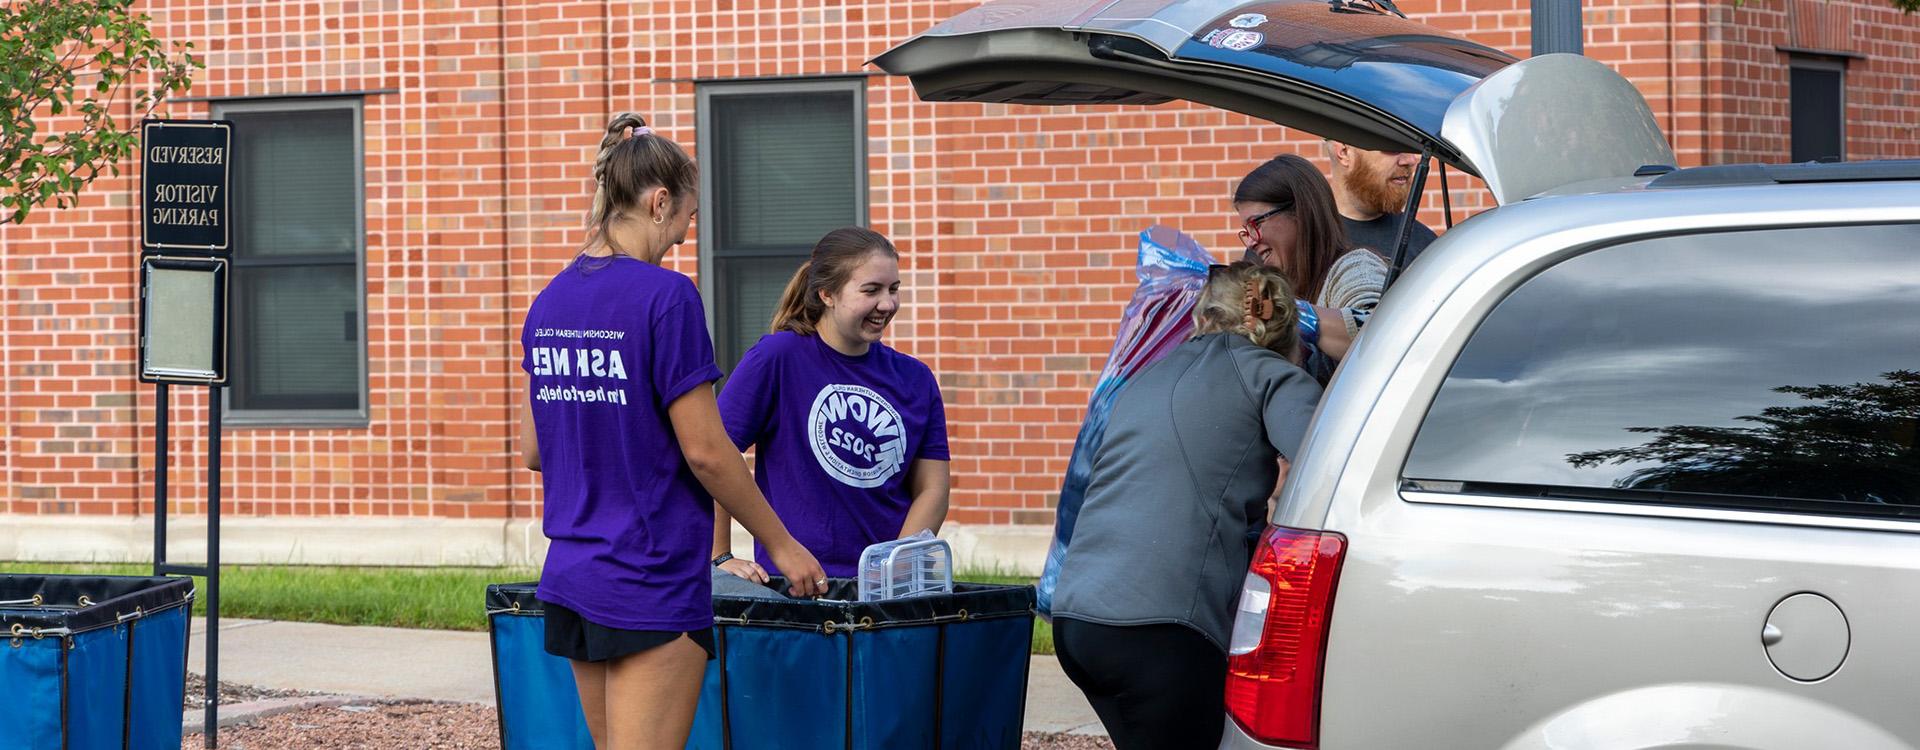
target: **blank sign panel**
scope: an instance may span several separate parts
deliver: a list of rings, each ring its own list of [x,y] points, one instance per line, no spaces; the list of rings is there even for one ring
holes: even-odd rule
[[[154,382],[213,383],[225,381],[225,322],[226,266],[223,260],[149,258],[144,266],[141,379]]]

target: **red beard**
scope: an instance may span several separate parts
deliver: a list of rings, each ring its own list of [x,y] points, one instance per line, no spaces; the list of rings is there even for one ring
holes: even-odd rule
[[[1371,159],[1361,157],[1355,159],[1346,176],[1346,188],[1350,196],[1363,208],[1379,214],[1397,214],[1405,210],[1412,183],[1399,185],[1389,182],[1390,177],[1410,177],[1411,169],[1394,168],[1390,173],[1376,167]]]

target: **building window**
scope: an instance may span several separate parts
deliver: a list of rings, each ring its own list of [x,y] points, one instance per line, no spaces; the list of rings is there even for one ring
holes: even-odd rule
[[[792,274],[808,256],[814,243],[831,229],[867,222],[864,80],[854,79],[766,83],[702,85],[699,90],[699,155],[702,178],[700,236],[703,293],[710,302],[717,360],[728,371],[768,328],[773,309]]]
[[[364,310],[365,251],[361,103],[357,98],[235,102],[216,105],[215,116],[234,122],[235,159],[232,186],[236,216],[233,258],[232,386],[227,394],[234,421],[240,424],[364,424],[368,415]]]
[[[1844,95],[1845,67],[1840,61],[1795,55],[1790,61],[1791,160],[1795,162],[1820,161],[1840,161],[1845,159],[1845,99]]]

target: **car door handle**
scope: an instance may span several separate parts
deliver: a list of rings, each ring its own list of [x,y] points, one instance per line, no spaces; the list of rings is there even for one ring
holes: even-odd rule
[[[1766,624],[1763,629],[1762,638],[1763,645],[1771,646],[1780,642],[1784,638],[1784,633],[1776,626],[1772,624]]]

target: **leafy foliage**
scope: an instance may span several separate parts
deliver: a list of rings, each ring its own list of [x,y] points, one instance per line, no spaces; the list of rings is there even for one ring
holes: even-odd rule
[[[1739,417],[1754,427],[1715,427],[1688,425],[1631,428],[1633,432],[1657,436],[1643,445],[1573,454],[1567,460],[1577,468],[1611,463],[1654,462],[1615,483],[1621,488],[1693,492],[1729,492],[1748,495],[1894,504],[1920,504],[1920,371],[1902,370],[1883,374],[1884,381],[1844,385],[1784,386],[1774,391],[1799,396],[1807,404],[1764,408],[1759,415]]]
[[[192,71],[205,65],[189,53],[191,43],[174,44],[178,55],[170,55],[148,29],[149,17],[131,11],[133,0],[0,0],[0,60],[8,61],[0,75],[0,221],[22,222],[33,208],[52,202],[63,208],[77,200],[79,190],[105,170],[117,176],[117,162],[137,150],[139,121],[170,94],[187,90]],[[78,117],[78,125],[60,132],[47,131],[33,118],[43,110],[48,115]],[[126,108],[122,88],[130,86],[131,110],[140,114],[124,121],[114,115],[115,105]]]

